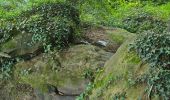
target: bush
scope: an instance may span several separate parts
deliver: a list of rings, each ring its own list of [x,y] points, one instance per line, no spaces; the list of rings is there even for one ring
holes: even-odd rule
[[[146,34],[142,34],[135,42],[132,46],[136,51],[141,58],[142,58],[144,62],[146,62],[151,66],[147,77],[148,89],[149,96],[152,91],[152,96],[150,97],[154,97],[155,95],[159,96],[159,99],[164,100],[169,100],[170,98],[170,92],[169,94],[170,88],[169,86],[170,82],[170,33],[164,33],[160,34],[152,32],[147,32]]]
[[[59,48],[61,48],[67,46],[73,39],[76,35],[77,31],[79,28],[79,22],[80,24],[79,18],[79,14],[77,10],[73,7],[69,5],[61,3],[53,3],[49,4],[44,4],[37,7],[31,8],[33,9],[26,12],[23,12],[21,16],[17,19],[19,19],[19,26],[18,28],[23,32],[29,33],[33,34],[32,39],[32,43],[41,42],[43,42],[46,49],[47,48],[48,48],[55,45],[56,46]]]
[[[37,43],[41,43],[44,48],[45,52],[47,52],[53,49],[53,47],[56,47],[57,49],[61,49],[67,46],[79,35],[78,33],[80,28],[79,27],[79,22],[80,24],[78,10],[71,6],[67,4],[61,3],[49,3],[47,4],[42,4],[33,8],[32,9],[27,11],[23,11],[21,14],[16,17],[12,19],[3,19],[1,20],[0,29],[0,43],[3,43],[7,41],[13,37],[14,35],[18,34],[23,36],[25,34],[29,34],[33,37],[32,38],[31,42],[27,43],[25,43],[29,46],[33,46]],[[15,57],[13,58],[6,59],[4,58],[0,58],[2,59],[0,63],[1,67],[0,68],[0,79],[5,79],[9,78],[12,73],[12,67],[14,64],[13,60],[17,59]]]
[[[167,25],[166,27],[166,22],[165,22],[162,20],[153,16],[154,15],[145,12],[139,11],[137,11],[141,13],[133,13],[129,16],[123,20],[123,28],[124,28],[131,32],[136,33],[141,33],[145,31],[151,30],[157,33],[163,32],[166,29]]]
[[[0,24],[0,44],[3,43],[9,39],[10,39],[11,35],[18,32],[17,31],[15,28],[15,23],[14,25],[12,20],[9,20],[1,19]]]
[[[3,25],[1,22],[0,42],[2,43],[6,41],[15,34],[18,33],[22,33],[31,34],[32,36],[32,42],[27,44],[32,45],[33,45],[38,42],[42,42],[45,49],[49,49],[53,46],[58,47],[58,49],[60,49],[69,45],[69,43],[73,41],[75,37],[79,36],[78,35],[79,27],[80,20],[79,19],[79,13],[77,9],[70,5],[63,3],[49,3],[47,4],[42,4],[38,6],[34,7],[30,10],[24,11],[17,17],[16,17],[12,19],[6,19],[3,21]]]
[[[157,67],[161,67],[165,69],[170,69],[170,33],[164,33],[160,34],[152,32],[148,32],[145,34],[139,36],[141,37],[137,39],[134,45],[134,47],[136,51],[143,60],[148,62],[152,65],[151,66]]]
[[[160,70],[152,69],[152,72],[151,70],[150,74],[147,84],[148,82],[149,89],[151,89],[152,95],[152,97],[156,96],[159,97],[159,100],[169,100],[170,98],[170,85],[169,87],[170,81],[170,70],[164,70],[158,69]]]

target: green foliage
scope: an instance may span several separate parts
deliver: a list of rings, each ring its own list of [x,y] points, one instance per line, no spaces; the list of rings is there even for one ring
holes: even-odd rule
[[[167,4],[165,3],[169,2],[169,0],[140,0],[141,2],[145,4],[150,3],[152,3],[154,5],[158,5]]]
[[[86,87],[85,91],[84,92],[80,94],[81,95],[77,97],[76,100],[87,100],[88,99],[88,95],[89,95],[94,86],[93,83],[89,83]]]
[[[126,100],[126,92],[120,92],[122,93],[117,93],[114,95],[112,100]]]
[[[151,22],[152,26],[153,27],[159,27],[155,25],[162,24],[163,24],[162,28],[164,25],[164,21],[159,23],[159,21],[166,20],[168,19],[170,15],[169,11],[170,3],[167,1],[167,3],[162,5],[163,4],[158,4],[155,2],[163,2],[167,0],[100,0],[101,1],[95,0],[91,1],[87,0],[79,5],[80,11],[80,16],[81,20],[87,22],[106,26],[123,27],[124,27],[127,29],[128,22],[125,27],[123,22],[125,19],[131,18],[134,16],[138,17],[138,15],[142,12],[142,14],[148,12],[146,13],[150,13],[146,15],[151,17],[153,17],[152,18],[154,22],[149,21],[148,23],[150,24]],[[146,27],[143,24],[143,28],[147,28],[149,29],[149,28],[148,24]],[[135,9],[143,9],[143,12],[141,11]],[[146,26],[148,20],[144,22]],[[136,24],[135,22],[134,25]],[[137,30],[136,28],[135,30]],[[133,12],[135,13],[132,13]]]
[[[146,75],[144,80],[148,83],[148,94],[152,97],[155,95],[157,95],[164,100],[169,100],[170,94],[169,92],[170,90],[169,86],[170,82],[170,71],[169,73],[170,67],[170,33],[164,33],[160,34],[149,31],[145,34],[140,35],[140,36],[135,42],[132,46],[143,60],[145,62],[149,63],[150,67],[150,71],[148,75],[147,76]]]
[[[12,78],[11,76],[13,71],[12,70],[15,63],[21,60],[22,59],[15,57],[17,58],[1,58],[0,66],[1,64],[0,69],[0,80],[6,80]]]
[[[111,7],[108,2],[107,0],[87,0],[83,1],[83,0],[82,1],[78,6],[78,7],[80,11],[80,18],[82,22],[86,22],[87,24],[87,22],[91,24],[102,24],[102,25],[106,23],[106,19],[108,22],[107,18],[109,14],[110,16],[111,12],[110,11]]]
[[[86,68],[83,74],[84,78],[88,79],[92,82],[93,82],[95,77],[94,76],[95,73],[94,70],[93,70],[89,68],[87,70]]]
[[[15,28],[15,23],[14,25],[15,21],[16,20],[10,19],[6,20],[8,19],[1,19],[0,22],[0,44],[5,42],[6,41],[10,38],[12,34],[16,34],[17,32],[17,30]]]
[[[79,30],[79,23],[80,23],[78,10],[77,10],[73,7],[67,4],[61,3],[46,3],[48,4],[43,4],[32,8],[32,9],[27,11],[23,11],[18,17],[14,17],[14,19],[10,19],[2,20],[1,27],[1,33],[0,31],[1,39],[0,37],[1,41],[0,42],[2,43],[6,41],[15,34],[18,33],[24,33],[31,34],[32,36],[32,42],[27,44],[32,45],[33,45],[38,42],[44,43],[43,44],[43,45],[46,51],[49,51],[54,45],[59,49],[61,49],[63,47],[68,46],[71,41],[73,41],[76,36],[78,36],[78,34],[76,34]]]
[[[30,34],[32,37],[32,41],[26,44],[29,46],[33,46],[37,43],[41,43],[44,48],[44,52],[48,52],[52,50],[54,47],[58,49],[61,49],[68,46],[72,41],[80,35],[81,34],[78,34],[80,28],[79,26],[80,22],[79,17],[79,13],[77,9],[72,6],[68,4],[62,3],[46,3],[48,4],[43,4],[36,6],[31,9],[29,9],[26,11],[22,11],[21,14],[11,18],[10,17],[6,18],[2,18],[0,21],[0,44],[4,43],[10,39],[14,36],[18,34],[22,35],[23,33],[26,34]],[[1,77],[0,76],[1,79],[5,79],[9,78],[12,73],[12,68],[14,64],[13,60],[9,59],[9,60],[1,62],[2,66],[0,67],[1,69],[0,73]]]
[[[0,72],[0,79],[2,80],[3,79],[7,79],[11,78],[12,70],[13,62],[11,61],[7,61],[3,62],[3,64],[1,65]]]
[[[138,10],[134,13],[133,13],[129,16],[123,20],[123,27],[129,31],[135,33],[141,33],[145,31],[151,30],[158,33],[161,32],[163,32],[166,28],[167,27],[165,22],[162,20],[153,16],[152,14],[141,11],[138,11]],[[140,12],[141,13],[136,13],[136,12]]]
[[[143,35],[140,35],[140,39],[139,37],[135,42],[134,47],[136,51],[143,60],[150,63],[152,65],[150,66],[157,67],[161,67],[165,69],[169,69],[170,67],[170,35],[169,33],[165,33],[159,34],[153,32],[149,32]]]
[[[159,96],[159,99],[165,100],[169,100],[170,98],[170,85],[169,87],[170,81],[170,70],[164,70],[159,68],[157,69],[151,69],[149,77],[147,83],[148,81],[148,90],[146,91],[150,92],[149,94],[154,97],[155,96]]]
[[[52,46],[56,45],[55,46],[60,49],[61,48],[69,45],[69,43],[73,40],[76,35],[76,30],[78,30],[79,20],[79,15],[77,10],[71,6],[66,4],[58,3],[54,3],[50,4],[44,4],[37,7],[31,8],[33,9],[26,12],[23,12],[21,16],[19,18],[19,27],[22,32],[30,33],[33,34],[32,39],[32,44],[36,43],[37,42],[42,42],[46,51],[50,50]]]

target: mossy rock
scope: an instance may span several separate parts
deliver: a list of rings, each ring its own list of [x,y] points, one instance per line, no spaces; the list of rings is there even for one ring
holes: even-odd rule
[[[122,44],[130,37],[135,36],[135,34],[129,32],[123,29],[117,28],[113,29],[110,29],[106,30],[106,32],[108,35],[109,39],[110,39],[114,42],[115,42],[120,45],[121,44]]]
[[[134,34],[129,32],[123,29],[118,28],[114,28],[110,27],[112,28],[107,27],[99,26],[97,27],[93,27],[89,29],[85,32],[84,37],[87,41],[95,45],[99,46],[105,50],[111,52],[115,53],[121,44],[125,41],[130,37],[136,35]],[[105,45],[104,46],[99,43],[99,41],[105,42]]]
[[[80,36],[79,32],[80,30],[79,23],[80,25],[79,13],[77,9],[71,5],[70,5],[66,3],[49,3],[45,4],[40,4],[31,8],[32,9],[27,9],[23,11],[16,17],[15,17],[11,19],[2,19],[2,21],[0,25],[1,32],[0,32],[2,36],[1,36],[0,40],[1,48],[1,52],[13,52],[14,49],[15,51],[15,56],[19,55],[16,53],[19,53],[24,52],[28,50],[27,49],[31,48],[35,48],[40,45],[39,44],[45,48],[45,49],[49,47],[58,47],[58,49],[60,49],[66,47],[71,43],[75,40],[74,39]],[[32,53],[32,49],[31,52],[26,52],[27,53]]]
[[[0,50],[1,52],[5,52],[9,54],[11,55],[9,56],[17,56],[27,54],[32,53],[41,47],[42,47],[42,43],[39,42],[39,43],[34,44],[34,46],[30,46],[29,44],[32,40],[32,34],[30,33],[20,33],[18,34],[10,39],[10,40],[2,44],[1,44],[0,48],[1,46]]]
[[[0,97],[1,97],[0,99],[3,100],[24,100],[22,99],[27,100],[35,100],[35,97],[33,93],[33,88],[29,86],[31,85],[26,84],[22,84],[18,83],[17,82],[13,80],[7,81],[1,80],[0,85]]]
[[[90,45],[75,45],[77,46],[73,46],[66,50],[60,51],[62,52],[57,52],[52,55],[44,54],[38,56],[29,61],[21,62],[17,64],[16,65],[15,67],[16,69],[14,73],[16,81],[17,80],[21,83],[30,84],[33,88],[37,88],[42,91],[47,92],[48,92],[48,88],[46,86],[47,83],[56,87],[60,90],[65,93],[69,93],[78,94],[82,92],[89,81],[89,79],[85,79],[83,75],[85,73],[86,69],[89,69],[95,71],[99,68],[104,66],[105,61],[106,61],[111,57],[112,53],[107,52],[97,47]]]
[[[99,73],[98,74],[95,80],[94,85],[89,95],[90,100],[97,100],[101,99],[106,100],[115,100],[124,98],[128,100],[136,100],[141,98],[142,100],[146,100],[147,98],[145,91],[146,86],[147,86],[145,82],[138,83],[136,80],[141,78],[146,74],[148,73],[149,67],[147,64],[143,64],[141,60],[137,55],[135,52],[129,52],[128,48],[129,46],[129,44],[133,43],[135,37],[136,36],[132,37],[124,43],[121,46],[118,50],[115,55],[112,56],[110,60],[107,61],[105,65],[104,70]]]

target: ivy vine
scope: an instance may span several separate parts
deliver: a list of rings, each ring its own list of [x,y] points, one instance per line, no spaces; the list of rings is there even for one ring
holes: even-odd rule
[[[166,32],[159,34],[161,33],[157,33],[150,31],[149,31],[144,34],[139,35],[139,39],[138,37],[135,42],[131,45],[134,50],[136,50],[136,51],[140,57],[141,58],[143,59],[143,62],[147,62],[150,66],[149,74],[147,74],[147,78],[145,78],[148,85],[148,87],[147,91],[150,98],[156,95],[159,96],[159,99],[168,100],[170,99],[170,86],[169,88],[170,80],[170,33]]]
[[[79,23],[80,23],[78,10],[77,10],[73,7],[69,5],[65,4],[51,3],[53,4],[44,4],[37,7],[34,7],[30,10],[22,13],[22,15],[18,18],[19,20],[18,27],[20,30],[20,31],[25,33],[32,34],[32,44],[39,42],[42,42],[45,49],[46,50],[48,51],[53,46],[58,47],[56,48],[60,49],[69,45],[70,41],[71,43],[77,35],[79,28]]]
[[[3,19],[0,19],[0,44],[2,44],[6,42],[16,35],[18,34],[21,35],[28,34],[32,37],[31,42],[27,43],[25,43],[29,46],[35,46],[35,44],[40,43],[40,45],[44,48],[44,52],[48,52],[54,49],[55,48],[58,50],[62,49],[69,46],[69,44],[73,42],[75,38],[76,38],[80,35],[79,32],[80,28],[79,26],[80,22],[79,15],[79,11],[73,6],[66,3],[43,3],[41,4],[31,8],[26,11],[20,12],[22,13],[12,18]],[[0,58],[3,60],[0,63],[1,64],[0,69],[0,79],[6,79],[10,77],[12,73],[12,69],[14,65],[16,62],[16,60],[14,64],[15,56],[11,59]]]
[[[129,16],[124,19],[123,22],[123,28],[124,28],[129,31],[133,33],[144,33],[142,32],[151,30],[157,33],[160,33],[164,31],[164,29],[165,31],[167,27],[166,22],[159,18],[154,17],[151,13],[144,12],[144,11],[140,9],[136,9],[138,10],[136,11]]]

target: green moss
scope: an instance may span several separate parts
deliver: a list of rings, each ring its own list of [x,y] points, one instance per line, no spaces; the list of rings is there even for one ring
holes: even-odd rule
[[[97,47],[90,45],[75,45],[77,46],[70,47],[67,51],[57,52],[51,55],[48,54],[40,55],[39,56],[34,58],[29,61],[21,62],[16,65],[15,74],[18,79],[21,83],[25,83],[29,84],[35,88],[40,88],[41,90],[45,90],[43,85],[48,83],[49,84],[59,87],[64,88],[71,88],[76,89],[83,86],[85,87],[85,85],[87,81],[83,76],[84,72],[88,70],[89,69],[93,71],[97,69],[98,65],[105,62],[105,58],[107,60],[106,54],[107,55],[111,54],[103,50],[98,48],[99,50],[100,51],[95,51]],[[31,69],[28,74],[22,74],[23,70],[25,72],[29,69]],[[97,59],[100,57],[105,57],[104,59]],[[110,58],[110,56],[107,57]]]
[[[105,51],[95,46],[89,45],[77,45],[71,47],[64,51],[59,52],[55,52],[52,54],[43,54],[36,57],[28,61],[19,62],[15,67],[15,71],[14,75],[15,79],[21,83],[29,84],[30,85],[34,88],[36,89],[37,88],[42,91],[46,92],[49,88],[44,85],[49,84],[55,86],[58,88],[65,89],[69,89],[77,91],[78,88],[82,89],[85,88],[89,78],[85,79],[83,76],[84,72],[88,70],[89,69],[92,71],[96,71],[98,65],[102,64],[107,60],[110,58],[110,53],[106,52]],[[99,50],[97,51],[96,52],[96,47]],[[105,58],[103,59],[98,59],[100,58]]]
[[[108,36],[113,42],[117,42],[115,43],[121,44],[130,37],[135,35],[132,33],[127,32],[126,30],[120,29],[115,29],[113,30],[107,30]]]
[[[15,40],[11,40],[1,45],[1,51],[12,50],[10,49],[15,49],[17,45],[17,42]]]
[[[114,40],[118,42],[120,44],[121,42],[122,44],[125,38],[123,36],[119,35],[112,34],[111,37],[112,35],[112,40]]]
[[[134,52],[130,52],[126,54],[128,55],[125,56],[125,59],[129,62],[131,62],[135,64],[139,64],[141,61],[140,57],[135,53]]]
[[[142,65],[141,67],[141,61],[139,57],[137,56],[135,52],[129,52],[128,47],[133,41],[135,37],[132,36],[132,37],[121,46],[113,57],[105,64],[104,71],[97,76],[94,83],[94,88],[91,90],[92,94],[89,94],[90,99],[95,100],[99,100],[97,99],[101,98],[105,100],[112,100],[111,97],[113,97],[117,94],[120,93],[125,92],[127,96],[127,100],[135,100],[139,98],[137,97],[143,96],[144,91],[146,86],[146,84],[142,83],[136,83],[135,81],[137,77],[141,77],[144,74],[148,72],[148,68],[150,68],[146,65]]]
[[[83,80],[83,78],[79,78],[79,76],[74,75],[77,73],[67,72],[67,70],[60,71],[56,71],[51,69],[52,68],[51,64],[50,67],[47,63],[47,65],[43,63],[41,64],[37,65],[41,67],[42,68],[35,69],[35,67],[32,67],[33,71],[30,73],[26,75],[22,75],[21,72],[22,71],[29,68],[27,68],[27,64],[25,65],[18,65],[16,66],[17,70],[15,71],[16,73],[14,74],[16,74],[20,77],[19,81],[22,83],[30,84],[32,87],[40,89],[42,91],[46,92],[47,90],[46,84],[49,84],[60,87],[65,87],[65,85],[67,85],[68,81],[71,85],[72,84],[78,85],[81,80]],[[45,65],[42,65],[43,64]],[[25,68],[22,68],[23,67]]]
[[[45,82],[46,84],[47,80],[45,76],[37,76],[36,74],[34,75],[22,76],[20,80],[21,83],[25,83],[30,85],[34,88],[37,88],[42,91],[47,92],[48,90],[46,86],[45,88]]]

